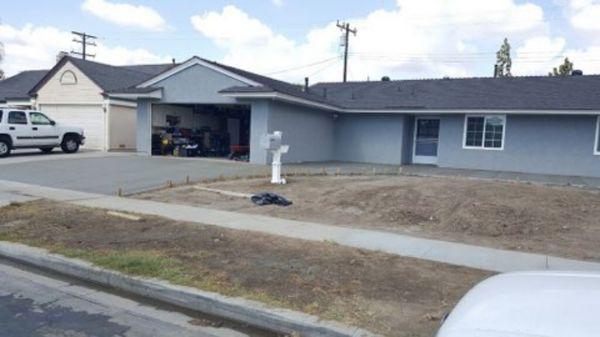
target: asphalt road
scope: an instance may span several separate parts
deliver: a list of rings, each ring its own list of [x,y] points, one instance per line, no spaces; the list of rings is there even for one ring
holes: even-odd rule
[[[199,320],[182,313],[163,309],[105,292],[101,290],[71,283],[27,270],[21,269],[11,263],[0,260],[0,336],[23,337],[157,337],[161,336],[196,337],[238,337],[249,336],[249,334],[222,327],[218,327],[196,324]]]

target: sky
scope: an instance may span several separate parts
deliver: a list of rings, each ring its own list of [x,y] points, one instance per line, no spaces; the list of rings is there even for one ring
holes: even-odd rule
[[[63,0],[45,1],[23,0],[0,0],[0,40],[3,44],[5,57],[0,66],[9,76],[29,69],[48,69],[54,65],[59,51],[78,50],[70,31],[81,31],[98,36],[97,46],[89,48],[97,61],[116,65],[183,61],[195,55],[295,83],[302,83],[305,76],[310,78],[311,82],[340,81],[342,77],[342,62],[341,32],[336,26],[337,20],[349,23],[358,33],[350,37],[348,78],[353,81],[378,80],[384,75],[396,79],[492,76],[497,51],[506,37],[512,45],[513,75],[546,75],[567,56],[586,74],[600,73],[600,0],[347,0],[194,0]]]

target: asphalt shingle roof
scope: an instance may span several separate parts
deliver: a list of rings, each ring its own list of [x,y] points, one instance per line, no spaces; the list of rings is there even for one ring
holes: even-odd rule
[[[69,56],[66,56],[42,78],[38,82],[29,92],[29,94],[35,94],[67,61],[73,64],[95,83],[105,92],[110,92],[118,89],[130,87],[145,81],[171,68],[176,65],[171,63],[167,64],[134,65],[122,66],[115,66],[77,58]]]
[[[273,91],[294,96],[300,98],[307,99],[316,102],[327,103],[327,100],[323,97],[310,91],[306,92],[301,85],[296,85],[240,69],[204,59],[202,60],[231,72],[235,74],[261,84],[261,86],[248,87],[242,86],[237,86],[220,91],[223,93],[232,92],[266,92]]]
[[[4,80],[0,81],[0,101],[4,101],[7,99],[25,99],[29,98],[29,92],[46,74],[49,70],[33,70],[29,71],[24,71]]]
[[[147,80],[170,68],[173,64],[152,65],[134,66],[114,66],[77,58],[69,57],[69,60],[105,91],[111,91],[116,89],[129,87],[138,84]]]
[[[588,75],[586,76],[554,77],[542,76],[530,77],[446,79],[422,80],[408,80],[380,82],[318,83],[308,90],[325,98],[332,104],[349,109],[363,109],[367,110],[380,109],[479,109],[568,110],[600,110],[600,75]]]
[[[206,62],[259,84],[255,86],[246,85],[230,87],[220,91],[220,93],[266,93],[275,92],[342,109],[375,110],[461,110],[494,110],[600,110],[600,75],[560,77],[537,76],[527,77],[439,79],[387,81],[319,83],[304,91],[302,86],[278,80],[212,61],[201,59]],[[118,92],[146,92],[124,86],[120,86]],[[151,78],[141,79],[129,79],[131,87]]]

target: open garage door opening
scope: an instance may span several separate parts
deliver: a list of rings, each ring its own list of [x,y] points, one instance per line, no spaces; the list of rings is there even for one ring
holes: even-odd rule
[[[152,154],[162,156],[227,158],[233,160],[248,161],[250,153],[250,106],[245,105],[171,104],[152,104]]]

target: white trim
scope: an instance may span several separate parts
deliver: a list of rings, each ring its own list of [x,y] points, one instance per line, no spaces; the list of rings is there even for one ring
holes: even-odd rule
[[[507,120],[506,115],[502,114],[490,114],[487,113],[483,114],[466,114],[464,119],[463,132],[463,138],[462,147],[463,149],[474,150],[501,151],[505,150],[504,149],[506,140],[506,130]],[[503,121],[502,146],[499,148],[489,147],[485,147],[485,124],[488,117],[500,117]],[[466,146],[467,122],[469,117],[484,117],[484,123],[482,135],[482,142],[481,146]]]
[[[417,164],[430,164],[435,165],[438,161],[439,153],[436,154],[436,156],[416,156],[416,142],[417,136],[418,120],[423,119],[437,119],[440,124],[438,130],[438,148],[435,152],[439,151],[439,130],[441,127],[441,118],[438,116],[420,116],[415,118],[414,124],[413,137],[412,162],[412,163]]]
[[[35,105],[35,101],[32,99],[7,99],[5,105],[10,106],[27,106],[34,107]]]
[[[340,112],[353,113],[394,113],[419,114],[427,115],[434,114],[442,115],[447,114],[496,114],[509,115],[514,114],[547,115],[596,115],[600,113],[600,110],[513,110],[491,109],[410,109],[403,110],[399,109],[376,109],[372,110],[356,109],[348,109],[338,108]]]
[[[158,99],[162,99],[163,93],[162,94],[162,89],[158,88],[156,88],[158,89],[147,93],[112,93],[106,94],[110,97],[113,98],[132,99],[145,98]]]
[[[68,69],[64,71],[63,71],[61,75],[60,76],[59,83],[62,85],[76,85],[78,84],[78,80],[76,75],[72,70]],[[64,76],[68,74],[72,75],[73,79],[72,77],[73,82],[64,82]]]
[[[223,95],[227,97],[242,98],[264,98],[277,99],[283,101],[305,105],[315,107],[322,109],[340,111],[342,113],[343,109],[327,104],[323,103],[319,103],[306,99],[300,98],[293,96],[285,94],[274,92],[269,92],[265,93],[224,93]]]
[[[223,96],[237,98],[264,98],[277,99],[294,103],[298,103],[323,109],[332,110],[344,113],[357,113],[364,114],[371,113],[375,114],[386,113],[425,115],[463,114],[500,114],[504,115],[515,114],[550,115],[596,115],[600,114],[600,110],[531,110],[487,109],[347,109],[324,103],[318,103],[310,100],[276,92],[253,92],[249,93],[222,93]]]
[[[122,100],[112,98],[108,97],[110,98],[105,98],[104,104],[109,105],[113,105],[118,106],[135,108],[137,107],[137,103],[136,101],[132,101]]]
[[[92,103],[90,102],[62,102],[58,101],[60,102],[37,102],[38,107],[39,106],[46,106],[65,105],[70,105],[89,106],[101,106],[104,102],[105,101]]]
[[[600,115],[598,116],[597,117],[597,121],[595,138],[594,155],[600,155],[600,148],[599,150],[600,142]]]
[[[187,61],[166,71],[147,81],[137,85],[138,88],[142,88],[150,86],[168,78],[186,69],[195,65],[200,65],[218,72],[249,85],[252,86],[261,86],[261,84],[231,72],[223,68],[213,64],[207,62],[195,56]]]

